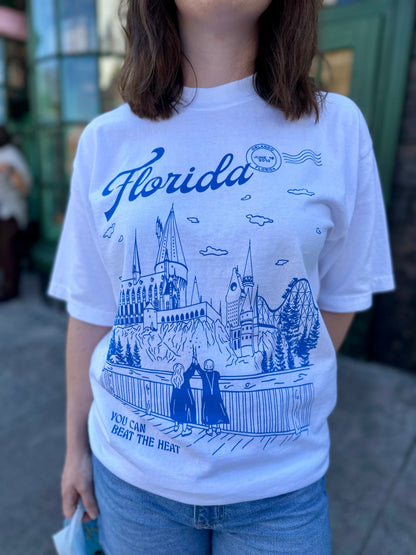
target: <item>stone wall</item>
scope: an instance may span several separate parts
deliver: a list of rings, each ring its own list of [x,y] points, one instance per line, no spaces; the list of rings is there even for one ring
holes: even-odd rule
[[[381,295],[376,298],[370,345],[370,358],[416,372],[416,33],[415,31],[409,75],[407,94],[397,158],[395,178],[390,206],[388,211],[390,226],[391,241],[397,288],[395,293]]]

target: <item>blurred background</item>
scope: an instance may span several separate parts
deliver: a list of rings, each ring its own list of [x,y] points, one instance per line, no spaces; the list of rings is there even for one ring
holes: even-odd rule
[[[124,39],[118,19],[119,0],[0,0],[0,122],[7,126],[29,161],[35,182],[30,197],[30,224],[23,237],[24,257],[22,261],[41,274],[46,285],[64,215],[73,158],[80,133],[87,122],[100,113],[114,108],[121,102],[117,89],[117,75],[124,53]],[[320,48],[323,55],[314,63],[313,74],[324,89],[350,96],[361,107],[372,133],[389,216],[398,291],[379,298],[373,311],[358,318],[344,351],[351,355],[389,363],[411,370],[416,370],[416,160],[416,59],[414,35],[414,0],[325,0],[320,20]]]
[[[118,18],[119,0],[0,0],[0,125],[5,125],[28,161],[34,180],[29,200],[30,222],[19,238],[23,276],[19,300],[0,304],[0,375],[2,382],[0,403],[7,415],[0,427],[2,452],[12,449],[12,455],[2,458],[0,500],[4,522],[0,527],[0,553],[7,555],[52,553],[47,535],[60,525],[59,502],[59,475],[63,449],[63,346],[66,317],[60,306],[43,298],[64,216],[73,159],[81,131],[92,118],[119,105],[117,77],[126,47]],[[324,89],[349,96],[360,106],[371,130],[380,171],[389,220],[397,290],[376,299],[372,310],[358,316],[343,350],[346,386],[354,384],[359,390],[349,390],[352,398],[360,400],[364,418],[369,400],[363,396],[362,369],[366,368],[372,386],[378,381],[387,389],[389,375],[398,397],[394,399],[387,397],[385,406],[373,405],[380,419],[395,404],[407,412],[397,419],[397,430],[405,433],[396,472],[407,465],[411,445],[416,446],[416,414],[410,411],[415,402],[408,398],[416,377],[416,37],[414,0],[326,0],[320,15],[320,55],[314,62],[313,75]],[[46,510],[36,509],[39,520],[26,521],[24,508],[27,490],[17,495],[15,488],[33,474],[33,461],[24,463],[21,444],[15,436],[17,421],[24,416],[29,422],[20,430],[33,457],[43,444],[43,457],[37,459],[37,469],[49,464],[46,475],[36,475]],[[346,547],[346,536],[369,549],[369,530],[356,537],[361,524],[341,523],[341,512],[334,515],[340,519],[337,553],[360,553],[365,551]],[[355,406],[342,398],[332,426],[345,430],[335,418],[350,418]],[[414,545],[390,553],[416,553],[416,537]],[[32,527],[29,535],[18,535],[19,525],[28,526]],[[8,525],[11,499],[14,507],[14,526]],[[30,538],[32,548],[25,550],[23,537]],[[373,510],[380,520],[381,505]],[[35,415],[41,419],[44,410],[44,421],[35,424]],[[357,431],[364,426],[357,417]],[[346,454],[339,452],[339,466]],[[380,433],[378,420],[373,430]],[[414,496],[416,492],[416,479],[413,475]]]

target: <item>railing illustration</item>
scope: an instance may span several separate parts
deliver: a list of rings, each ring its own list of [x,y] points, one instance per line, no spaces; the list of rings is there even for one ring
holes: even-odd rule
[[[223,430],[238,433],[253,435],[286,435],[294,433],[299,433],[309,427],[312,406],[314,395],[314,388],[312,382],[296,385],[264,388],[259,386],[246,390],[225,390],[220,387],[222,397],[229,419],[229,423],[221,426]],[[144,376],[132,376],[124,374],[105,368],[101,378],[103,386],[115,397],[134,408],[165,418],[170,418],[170,402],[173,386],[165,376],[159,374],[159,379],[151,380]],[[191,382],[196,408],[196,424],[203,426],[201,419],[202,405],[202,384],[200,378],[193,378]],[[227,379],[228,384],[232,381]]]

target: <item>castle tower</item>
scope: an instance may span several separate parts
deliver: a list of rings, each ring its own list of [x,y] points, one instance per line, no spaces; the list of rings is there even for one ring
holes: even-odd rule
[[[242,356],[249,355],[253,355],[253,310],[250,299],[248,294],[244,299],[241,307],[240,316],[240,342],[241,354]]]
[[[252,297],[254,284],[253,271],[252,259],[251,250],[251,240],[249,244],[244,271],[242,282],[244,288],[246,293],[250,298],[250,302],[252,302]]]
[[[157,330],[158,326],[157,315],[157,313],[152,303],[148,302],[144,310],[143,321],[143,323],[145,327],[149,327],[153,330]]]
[[[169,292],[172,301],[169,308],[176,308],[187,304],[186,294],[187,286],[187,277],[188,271],[180,239],[175,217],[173,206],[172,207],[164,227],[161,226],[160,219],[156,225],[156,230],[159,242],[159,248],[154,269],[155,273],[164,272],[166,280],[170,285]]]
[[[258,296],[259,298],[258,289],[258,285],[257,288],[252,304],[253,316],[253,337],[252,342],[253,346],[253,350],[255,353],[258,349],[259,337],[259,325],[258,302]]]
[[[137,284],[140,278],[141,272],[139,256],[137,242],[136,230],[135,232],[135,238],[133,255],[132,274],[134,284]]]
[[[193,284],[193,286],[191,298],[191,305],[199,303],[201,300],[196,276],[195,276]]]
[[[234,267],[232,273],[226,296],[226,322],[229,332],[230,341],[233,348],[236,351],[240,349],[240,309],[245,296],[244,290],[242,284],[240,275],[237,267]]]

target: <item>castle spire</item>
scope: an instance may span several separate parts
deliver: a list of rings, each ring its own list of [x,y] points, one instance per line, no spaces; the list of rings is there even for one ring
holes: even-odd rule
[[[169,284],[170,291],[175,291],[175,295],[169,300],[170,308],[174,308],[187,305],[187,294],[188,272],[175,217],[173,204],[163,229],[159,242],[159,246],[154,269],[155,273],[163,273],[166,284]],[[161,229],[160,225],[157,229]]]
[[[158,226],[158,230],[162,232],[161,236],[159,240],[159,247],[155,267],[166,262],[169,262],[182,265],[186,269],[186,263],[180,239],[175,217],[173,205],[172,206],[168,218],[162,231],[161,228],[163,226]]]
[[[141,274],[140,262],[139,257],[137,242],[137,238],[136,231],[135,229],[135,238],[133,256],[133,263],[132,268],[133,280],[137,282]]]
[[[196,275],[194,278],[192,293],[191,298],[191,304],[196,304],[200,302],[200,298],[198,285]]]
[[[251,250],[251,242],[250,240],[247,255],[244,271],[242,282],[244,288],[248,287],[253,289],[254,285],[253,270]],[[251,293],[250,296],[251,298]]]

